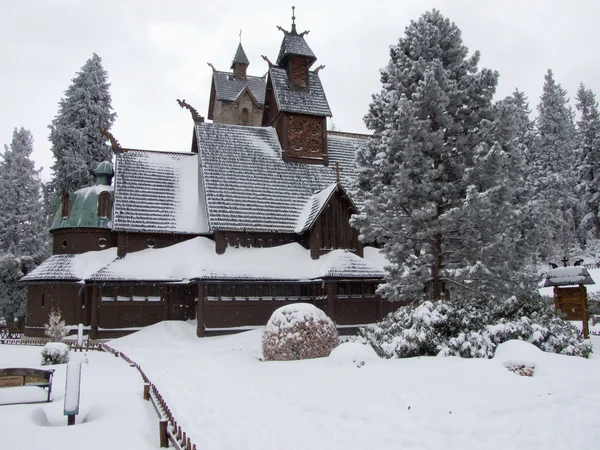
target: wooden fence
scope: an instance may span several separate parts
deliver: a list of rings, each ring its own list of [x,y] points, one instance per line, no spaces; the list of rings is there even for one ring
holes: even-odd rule
[[[130,364],[130,366],[136,368],[140,374],[144,382],[144,399],[151,401],[156,411],[159,418],[159,431],[160,447],[164,448],[168,447],[169,440],[175,449],[182,450],[196,450],[196,445],[192,443],[190,439],[177,422],[161,394],[154,384],[150,380],[138,363],[134,362],[131,358],[106,344],[102,344],[102,350],[111,353],[116,357],[120,357]]]

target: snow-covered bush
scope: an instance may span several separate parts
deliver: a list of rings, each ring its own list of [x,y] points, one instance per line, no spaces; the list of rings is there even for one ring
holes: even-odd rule
[[[262,337],[262,349],[265,360],[272,360],[283,361],[327,357],[339,343],[337,330],[335,325],[329,317],[320,309],[312,305],[304,303],[298,303],[285,306],[274,311],[267,325]]]
[[[379,358],[371,346],[355,342],[345,342],[336,347],[329,356],[329,359],[335,362],[339,366],[356,366],[358,369],[364,366],[368,363],[376,362]]]
[[[594,292],[592,293],[588,293],[588,302],[589,314],[592,315],[600,315],[600,292]]]
[[[51,342],[60,342],[68,335],[69,331],[65,325],[65,321],[61,319],[61,314],[60,310],[56,310],[52,309],[49,315],[48,323],[44,325],[45,333],[46,336],[50,337]]]
[[[69,348],[66,344],[58,342],[50,342],[45,345],[41,352],[42,358],[41,365],[46,365],[63,364],[69,362]]]
[[[471,299],[463,299],[451,302],[431,302],[427,301],[417,305],[403,307],[387,316],[383,321],[373,326],[360,329],[356,339],[372,346],[379,356],[387,358],[398,358],[418,356],[453,355],[464,357],[492,357],[498,344],[515,339],[529,342],[542,350],[549,352],[588,357],[592,350],[591,344],[584,341],[577,329],[554,312],[551,303],[537,294],[529,296],[515,297],[494,303]]]

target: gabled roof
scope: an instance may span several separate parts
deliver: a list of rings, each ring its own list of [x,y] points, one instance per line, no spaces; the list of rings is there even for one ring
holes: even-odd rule
[[[199,194],[198,168],[197,157],[195,153],[184,154],[138,150],[127,150],[117,156],[113,229],[118,231],[175,233],[187,233],[200,234],[208,232],[203,196]]]
[[[269,248],[230,248],[222,255],[216,255],[214,241],[203,237],[198,237],[164,248],[143,250],[138,252],[128,253],[125,257],[114,260],[97,272],[86,279],[91,282],[136,281],[186,282],[190,280],[230,279],[249,280],[316,280],[329,277],[338,278],[382,278],[384,274],[381,269],[356,255],[342,250],[334,250],[316,260],[312,259],[309,251],[297,243],[293,243]]]
[[[308,199],[298,220],[296,228],[296,232],[299,234],[311,228],[325,207],[329,202],[335,192],[340,191],[344,193],[354,208],[358,211],[356,206],[342,185],[337,183],[332,183],[331,185],[314,194]]]
[[[240,42],[237,49],[237,50],[232,62],[231,68],[233,69],[236,63],[249,65],[250,63]]]
[[[315,61],[316,57],[304,39],[303,35],[296,34],[295,28],[290,32],[284,31],[284,37],[281,44],[279,53],[276,62],[277,65],[282,65],[287,57],[293,55],[304,56],[311,59],[311,63]]]
[[[236,79],[231,72],[214,71],[213,75],[213,80],[216,96],[216,100],[221,101],[236,101],[246,88],[249,90],[257,104],[260,108],[264,107],[264,103],[266,86],[266,81],[263,77],[247,76],[245,80]]]
[[[342,168],[342,184],[348,183],[355,175],[353,167],[355,148],[363,143],[364,139],[328,136],[328,144],[336,150],[329,153],[329,165],[286,163],[282,158],[280,145],[275,129],[270,127],[251,127],[220,124],[198,123],[196,127],[199,161],[206,198],[208,221],[212,231],[218,230],[292,233],[296,232],[298,221],[306,203],[314,194],[335,182],[335,164],[339,163]]]
[[[52,255],[36,268],[21,279],[21,282],[50,281],[66,281],[79,282],[99,270],[117,257],[117,248],[111,248],[105,250],[88,252],[81,254],[68,254]]]
[[[332,115],[325,93],[318,74],[314,72],[309,72],[309,85],[308,89],[300,89],[292,87],[288,79],[287,73],[285,69],[277,67],[270,67],[269,74],[272,81],[273,90],[279,112],[280,111],[292,113],[331,117]]]
[[[561,267],[549,270],[546,276],[544,287],[555,286],[566,286],[587,285],[596,284],[585,267],[581,266],[574,266],[572,267]]]

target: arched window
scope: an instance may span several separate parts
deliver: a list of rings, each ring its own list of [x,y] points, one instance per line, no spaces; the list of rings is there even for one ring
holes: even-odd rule
[[[243,125],[247,125],[249,122],[249,112],[248,108],[243,108],[242,111],[241,115],[242,123]]]
[[[106,218],[110,217],[111,207],[111,197],[109,192],[106,191],[101,193],[98,199],[98,216],[101,218]]]
[[[70,197],[68,192],[64,192],[62,196],[62,217],[65,218],[69,217],[70,209]]]

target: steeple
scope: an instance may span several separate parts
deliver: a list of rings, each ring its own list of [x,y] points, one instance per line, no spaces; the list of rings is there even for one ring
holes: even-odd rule
[[[234,57],[232,62],[231,69],[233,69],[234,76],[236,79],[245,80],[246,78],[246,72],[249,62],[241,43],[241,29],[240,31],[240,41],[238,45],[237,50]]]
[[[308,72],[311,65],[316,61],[316,57],[304,39],[304,36],[310,32],[306,30],[298,35],[295,22],[295,7],[293,6],[292,24],[291,31],[288,31],[279,26],[277,28],[284,33],[284,36],[276,62],[277,65],[286,69],[290,83],[295,86],[308,87]]]

